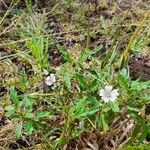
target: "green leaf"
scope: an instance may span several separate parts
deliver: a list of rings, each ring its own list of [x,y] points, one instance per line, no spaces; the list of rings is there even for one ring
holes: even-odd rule
[[[27,42],[26,41],[26,45],[31,52],[32,52],[32,56],[36,59],[37,66],[41,69],[45,69],[43,68],[47,67],[48,61],[48,52],[49,38],[45,39],[47,38],[40,37],[38,38],[32,37],[32,40]]]
[[[105,105],[103,109],[103,112],[107,113],[107,112],[111,110],[111,107],[109,105]]]
[[[33,56],[37,59],[39,58],[40,52],[39,48],[36,46],[37,43],[33,37],[32,40],[27,42],[26,41],[27,48],[31,51]]]
[[[131,84],[131,89],[137,91],[135,92],[139,92],[146,89],[150,89],[150,81],[149,80],[144,82],[140,82],[136,80],[137,81],[132,81]]]
[[[116,100],[115,102],[111,102],[110,104],[111,108],[114,112],[119,112],[119,104]]]
[[[109,129],[109,127],[105,119],[105,115],[103,114],[102,113],[100,117],[103,128],[104,132],[108,131]]]
[[[35,116],[36,119],[45,118],[47,118],[52,117],[52,113],[45,111],[37,111],[36,115]]]
[[[73,129],[72,130],[72,135],[70,135],[74,138],[78,137],[83,133],[85,133],[83,132],[87,129],[84,128],[80,129],[76,128],[78,129],[75,128]]]
[[[50,137],[54,132],[59,130],[59,128],[54,128],[49,131],[45,133],[46,138]]]
[[[11,115],[13,115],[15,113],[16,109],[12,106],[8,106],[5,108],[7,112],[5,113],[6,117],[11,117]]]
[[[63,48],[60,44],[59,44],[56,45],[57,48],[63,56],[66,61],[71,64],[73,63],[73,61],[70,55],[67,50]]]
[[[18,114],[14,113],[16,114],[13,114],[9,117],[13,120],[16,121],[21,119],[22,117],[22,115]]]
[[[19,101],[17,93],[14,87],[11,87],[10,90],[10,97],[13,102],[17,108],[19,105]]]
[[[79,63],[81,63],[85,61],[90,55],[90,51],[89,50],[86,50],[82,51],[82,52],[78,60]]]
[[[34,130],[33,124],[31,120],[28,121],[23,124],[23,126],[25,130],[28,134],[32,134]]]
[[[36,102],[34,99],[33,99],[25,95],[23,98],[23,102],[22,106],[26,108],[26,110],[29,110],[27,111],[32,110],[32,106],[37,103]]]
[[[16,54],[24,60],[28,61],[29,63],[33,65],[34,64],[33,61],[33,57],[26,52],[22,51],[15,50],[18,52]]]
[[[86,100],[88,102],[93,106],[97,108],[100,108],[101,103],[100,102],[96,97],[92,96],[88,96]]]
[[[15,133],[16,139],[19,139],[20,137],[21,136],[23,123],[21,121],[19,124],[18,122],[16,128]]]
[[[79,65],[80,64],[85,61],[86,61],[89,56],[90,56],[91,52],[91,51],[86,49],[84,50],[83,50],[78,60]]]
[[[124,146],[124,148],[119,149],[121,150],[150,150],[150,145],[149,144],[145,144],[137,145],[137,144],[134,146],[126,146],[128,145]]]
[[[150,128],[150,122],[148,122],[143,125],[145,126],[142,126],[143,129],[139,138],[138,144],[139,144],[145,139],[149,132]]]
[[[127,109],[130,111],[134,111],[137,112],[137,113],[141,111],[140,109],[128,106],[127,105]]]
[[[35,117],[36,116],[32,113],[28,112],[26,113],[25,113],[24,117],[29,119],[30,118],[31,119]]]
[[[70,91],[71,87],[71,81],[75,73],[72,67],[68,64],[64,65],[63,67],[61,67],[60,71],[60,75],[63,77],[65,84]]]
[[[138,120],[138,114],[141,110],[140,109],[129,106],[127,106],[128,111],[131,117],[135,118],[136,119],[137,118]]]
[[[23,99],[23,104],[26,109],[31,109],[32,105],[32,101],[28,99],[30,98],[26,96],[24,96]]]
[[[131,138],[129,142],[131,145],[133,143],[137,136],[140,131],[140,130],[145,123],[145,121],[143,120],[141,121],[139,121],[136,125],[132,134]]]
[[[48,76],[49,74],[48,70],[44,69],[43,70],[44,75]]]
[[[88,87],[88,85],[85,77],[82,75],[78,73],[77,72],[76,77],[78,82],[82,89],[87,89]]]
[[[117,54],[116,50],[115,48],[112,52],[108,63],[110,64],[108,65],[110,65],[114,64],[117,58],[118,52]]]
[[[126,81],[124,77],[120,75],[118,76],[118,80],[121,86],[125,88],[127,91],[128,89],[128,81]]]
[[[79,65],[80,64],[85,61],[94,54],[99,51],[102,47],[102,45],[99,45],[101,46],[94,48],[96,49],[90,50],[86,49],[82,51],[82,52],[78,60]]]
[[[93,77],[94,75],[94,79],[95,78],[101,79],[103,76],[102,72],[100,72],[100,70],[94,67],[93,68],[87,69],[86,68],[86,72],[90,73]]]
[[[109,67],[107,66],[111,67],[112,65],[113,64],[114,64],[117,59],[118,53],[117,54],[116,50],[118,46],[119,42],[116,42],[118,34],[118,32],[116,32],[116,35],[111,46],[107,52],[106,50],[106,53],[105,58],[102,59],[101,64],[101,69],[105,68],[106,66]]]
[[[87,97],[83,97],[83,98],[77,101],[73,107],[71,107],[71,111],[74,115],[74,118],[79,119],[89,116],[93,115],[95,113],[99,110],[99,106],[96,105],[96,107],[89,99],[88,101]]]
[[[135,39],[131,46],[131,50],[135,52],[140,52],[142,49],[142,45],[143,47],[145,43],[146,45],[146,42],[145,41],[141,39],[139,40]]]
[[[124,86],[127,91],[129,88],[129,77],[128,73],[126,69],[122,69],[118,77],[119,82],[123,88]]]
[[[124,77],[126,81],[127,80],[129,79],[129,75],[127,69],[123,68],[120,72],[120,75]]]
[[[80,112],[79,111],[77,115],[76,113],[74,118],[78,119],[82,119],[81,118],[90,116],[96,113],[99,109],[97,108],[90,108],[92,109],[87,109],[86,111],[86,109]]]
[[[66,72],[63,77],[64,77],[64,80],[68,89],[70,90],[71,88],[71,84],[72,74],[70,74]]]

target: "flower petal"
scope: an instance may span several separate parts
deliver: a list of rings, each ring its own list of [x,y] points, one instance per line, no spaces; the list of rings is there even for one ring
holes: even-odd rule
[[[105,90],[103,89],[101,89],[99,93],[99,96],[105,96]]]
[[[110,85],[106,85],[105,87],[105,91],[108,93],[112,91],[113,87]]]
[[[113,89],[115,90],[112,90],[111,94],[112,96],[116,96],[117,98],[118,94],[119,96],[118,89]]]
[[[49,87],[50,86],[54,83],[56,82],[56,78],[54,74],[51,74],[45,78],[45,85],[46,83]]]
[[[113,102],[118,98],[115,96],[112,97],[111,95],[110,100],[112,102]]]
[[[116,89],[112,91],[110,97],[110,101],[113,102],[117,99],[117,97],[119,94],[117,90],[118,89]]]
[[[109,101],[109,97],[104,96],[103,95],[101,99],[106,103],[110,102]]]
[[[52,82],[56,82],[56,79],[54,74],[50,74],[50,77]]]
[[[45,84],[49,86],[53,84],[52,83],[51,80],[45,80]]]

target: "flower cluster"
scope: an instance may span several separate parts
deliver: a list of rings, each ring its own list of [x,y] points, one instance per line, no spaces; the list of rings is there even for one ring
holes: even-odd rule
[[[119,94],[118,91],[118,89],[112,89],[114,88],[110,85],[106,85],[103,90],[102,88],[99,92],[99,96],[101,96],[101,99],[106,103],[110,102],[114,102],[117,98]],[[49,86],[54,85],[55,85],[56,81],[56,79],[55,74],[51,74],[45,78],[45,84]]]

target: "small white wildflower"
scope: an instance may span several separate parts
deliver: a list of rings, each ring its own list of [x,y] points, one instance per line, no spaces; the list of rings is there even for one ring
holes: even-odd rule
[[[54,74],[50,74],[50,75],[46,77],[45,82],[46,85],[50,86],[56,82],[56,78]]]
[[[107,103],[108,102],[114,102],[117,98],[118,94],[119,96],[118,89],[112,89],[114,88],[110,85],[106,85],[105,88],[100,90],[99,95],[100,97],[101,95],[102,100]]]

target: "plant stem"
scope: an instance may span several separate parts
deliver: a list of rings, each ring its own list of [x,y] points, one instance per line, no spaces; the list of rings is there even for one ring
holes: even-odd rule
[[[66,112],[67,110],[66,115],[67,115],[66,118],[64,126],[62,130],[62,133],[59,139],[55,145],[55,149],[56,148],[59,146],[61,146],[61,147],[67,143],[68,143],[70,136],[67,135],[70,135],[70,123],[71,121],[70,122],[69,109],[71,108],[67,107],[66,110],[67,108]],[[68,132],[69,134],[67,134]]]

